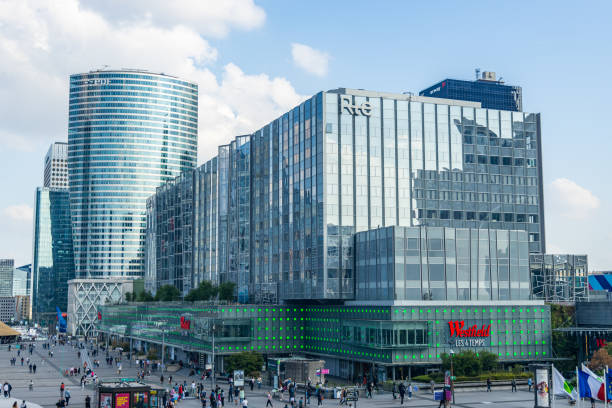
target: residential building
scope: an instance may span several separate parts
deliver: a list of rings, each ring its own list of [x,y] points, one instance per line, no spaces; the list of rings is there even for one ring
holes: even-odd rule
[[[74,265],[72,232],[69,193],[66,189],[38,187],[35,194],[33,247],[32,264],[32,301],[34,318],[46,328],[50,323],[55,327],[56,306],[65,312],[67,307],[67,296],[68,286],[67,282],[75,276]]]
[[[44,170],[43,187],[68,189],[68,144],[65,142],[54,142],[50,147],[44,159]]]
[[[495,72],[484,71],[481,78],[471,81],[452,79],[447,78],[427,88],[418,94],[423,96],[459,100],[480,102],[482,107],[488,109],[496,109],[519,112],[522,111],[522,88],[518,86],[505,85],[501,78],[497,80]]]
[[[0,297],[11,297],[13,294],[13,283],[14,263],[14,259],[0,259]]]
[[[544,300],[548,303],[572,303],[589,300],[588,260],[586,255],[552,254],[531,254],[529,259],[532,291],[534,299],[540,299]]]
[[[31,296],[20,295],[16,295],[18,296],[14,296],[15,302],[15,319],[19,321],[30,320],[32,319],[31,300]]]
[[[0,296],[0,321],[5,323],[10,322],[16,320],[16,298],[11,296]]]
[[[198,90],[197,84],[171,76],[144,71],[143,70],[99,70],[70,76],[70,89],[68,137],[68,164],[75,270],[77,278],[143,277],[146,218],[146,200],[158,186],[196,165],[197,145]]]

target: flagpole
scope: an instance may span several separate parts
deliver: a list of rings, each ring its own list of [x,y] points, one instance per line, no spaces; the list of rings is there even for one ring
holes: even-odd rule
[[[582,398],[580,395],[580,376],[578,373],[578,366],[576,366],[576,388],[578,388],[578,407],[581,408],[582,408]]]
[[[604,374],[604,390],[605,406],[606,408],[608,407],[607,392],[608,394],[607,379],[608,367],[606,364]]]

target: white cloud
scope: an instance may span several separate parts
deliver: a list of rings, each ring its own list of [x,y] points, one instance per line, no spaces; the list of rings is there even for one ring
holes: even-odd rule
[[[230,28],[253,29],[263,25],[266,17],[264,10],[254,4],[253,0],[180,0],[176,1],[160,0],[106,0],[102,1],[96,0],[83,0],[82,4],[86,7],[99,12],[108,19],[127,22],[147,20],[158,26],[165,27],[173,27],[177,25],[182,25],[190,27],[202,34],[223,37],[229,32]]]
[[[294,64],[308,72],[314,75],[322,77],[326,75],[328,71],[328,67],[330,56],[326,53],[315,49],[307,45],[296,43],[292,43],[292,56]]]
[[[183,7],[176,7],[176,2],[146,1],[129,2],[114,0],[109,2],[86,2],[85,7],[77,0],[59,0],[43,3],[33,0],[0,2],[0,102],[0,149],[26,149],[55,140],[67,140],[68,76],[73,73],[84,72],[107,65],[113,68],[129,67],[167,73],[195,81],[199,86],[199,163],[216,154],[217,145],[226,143],[237,134],[253,130],[295,105],[302,99],[286,79],[247,74],[234,64],[227,64],[219,78],[207,68],[217,59],[218,53],[201,34],[206,33],[221,35],[233,27],[248,29],[262,25],[266,14],[250,0],[234,0],[221,2],[186,0]],[[121,21],[113,19],[124,12],[126,17]]]
[[[550,186],[549,193],[546,199],[551,200],[550,205],[554,212],[559,212],[562,216],[573,219],[583,219],[587,218],[596,210],[600,207],[600,200],[592,192],[570,180],[565,178],[558,178],[553,181]]]
[[[26,204],[20,204],[16,205],[11,205],[3,209],[2,214],[14,221],[21,222],[26,222],[31,223],[33,219],[33,208]]]

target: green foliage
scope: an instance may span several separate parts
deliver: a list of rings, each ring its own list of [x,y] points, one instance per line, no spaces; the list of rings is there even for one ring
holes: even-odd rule
[[[147,354],[147,359],[151,360],[155,360],[159,359],[159,357],[155,348],[150,348]]]
[[[219,298],[221,300],[230,301],[234,301],[235,297],[234,292],[235,292],[236,284],[233,282],[225,282],[221,284],[220,284],[218,288]]]
[[[125,293],[125,300],[128,302],[132,302],[135,297],[136,296],[129,292]]]
[[[486,351],[483,351],[478,354],[471,350],[467,350],[453,355],[453,374],[457,376],[475,376],[490,371],[494,370],[497,365],[497,355]],[[450,370],[451,364],[450,354],[444,353],[441,356],[443,370]]]
[[[215,286],[209,281],[201,281],[197,288],[192,289],[185,297],[185,301],[206,301],[211,299],[217,296],[219,288]]]
[[[225,358],[224,364],[226,369],[228,373],[232,373],[235,370],[244,370],[246,375],[253,375],[259,372],[264,362],[263,357],[260,353],[253,351],[249,351],[247,352],[243,352],[231,355]]]
[[[574,326],[575,307],[551,304],[551,311],[552,343],[552,348],[555,353],[555,357],[560,358],[568,358],[571,360],[562,360],[555,362],[555,366],[561,371],[571,371],[577,366],[577,357],[579,350],[579,346],[574,336],[565,333],[553,331],[557,328]]]
[[[170,285],[164,285],[157,289],[155,300],[160,301],[174,301],[180,299],[180,293],[178,289],[174,286]]]
[[[491,373],[485,373],[475,376],[462,376],[456,375],[456,382],[466,382],[479,381],[484,382],[488,377],[492,380],[501,380],[524,379],[531,377],[532,375],[526,371],[519,374],[515,374],[510,372],[493,372]],[[440,383],[444,381],[444,373],[439,373],[437,374],[414,376],[411,381],[428,383],[432,378],[436,383]]]
[[[135,300],[135,301],[144,302],[151,302],[155,300],[155,299],[151,293],[146,291],[145,291],[138,293],[138,294]]]

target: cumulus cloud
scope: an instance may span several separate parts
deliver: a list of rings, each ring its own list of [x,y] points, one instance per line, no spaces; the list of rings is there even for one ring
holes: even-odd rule
[[[82,0],[83,6],[96,11],[109,19],[129,22],[147,20],[158,26],[171,27],[178,25],[184,25],[192,28],[202,34],[220,37],[225,36],[231,28],[245,29],[247,30],[259,27],[264,24],[266,15],[263,9],[255,5],[252,0],[181,0],[177,1],[157,0],[106,0],[102,1],[96,0]]]
[[[292,43],[292,57],[295,65],[314,75],[322,77],[326,75],[328,71],[328,67],[330,56],[326,53],[313,48],[307,45],[296,43]]]
[[[564,178],[558,178],[553,181],[550,186],[550,193],[547,199],[551,200],[550,204],[554,212],[559,212],[562,216],[573,219],[583,219],[587,218],[596,210],[600,207],[600,200],[590,191],[571,180]]]
[[[202,35],[223,35],[231,28],[249,29],[260,26],[265,21],[265,13],[250,0],[210,1],[185,0],[180,8],[173,2],[136,0],[129,2],[114,0],[108,2],[69,0],[57,0],[41,3],[35,0],[0,1],[0,84],[0,149],[25,149],[54,140],[67,140],[68,78],[70,74],[108,66],[112,68],[137,68],[172,74],[197,82],[199,86],[199,162],[216,155],[217,145],[226,143],[238,133],[250,132],[298,103],[302,98],[286,79],[245,73],[235,64],[226,64],[219,78],[207,67],[218,59],[218,52]]]
[[[11,205],[3,209],[2,214],[14,221],[21,222],[32,222],[33,216],[33,208],[26,204],[20,204],[16,205]]]

